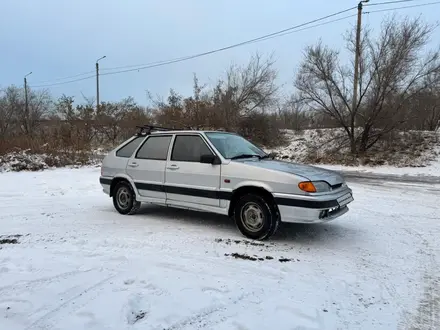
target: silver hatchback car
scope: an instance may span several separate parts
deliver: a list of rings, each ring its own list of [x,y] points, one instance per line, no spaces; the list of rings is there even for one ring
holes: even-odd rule
[[[103,160],[100,181],[104,192],[113,198],[114,207],[120,214],[135,214],[142,202],[187,209],[216,213],[232,217],[241,233],[251,239],[266,239],[275,233],[281,221],[289,223],[320,223],[332,220],[348,212],[347,205],[353,201],[352,191],[341,176],[334,172],[311,166],[278,161],[244,138],[236,134],[220,131],[173,130],[152,126],[142,126],[137,134],[110,152]]]

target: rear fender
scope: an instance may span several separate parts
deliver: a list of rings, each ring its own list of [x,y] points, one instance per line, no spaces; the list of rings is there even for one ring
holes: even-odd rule
[[[118,174],[112,179],[112,183],[115,180],[120,179],[124,179],[129,182],[132,187],[134,192],[135,192],[136,198],[140,197],[139,196],[139,194],[137,190],[134,182],[130,176],[126,174],[122,173]]]

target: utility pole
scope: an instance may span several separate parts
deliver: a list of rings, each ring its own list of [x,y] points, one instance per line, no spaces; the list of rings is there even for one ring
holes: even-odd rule
[[[358,100],[358,92],[359,70],[359,65],[361,52],[360,45],[361,34],[362,18],[363,3],[369,2],[369,0],[364,0],[359,2],[358,7],[357,29],[356,34],[355,56],[354,71],[353,89],[352,106],[352,112],[354,112],[357,106]],[[354,122],[352,124],[354,127]]]
[[[28,99],[27,84],[27,76],[31,75],[32,73],[33,72],[29,72],[28,74],[24,76],[24,82],[25,100],[25,121],[25,132],[28,133],[28,129],[29,113]]]
[[[98,62],[102,59],[106,58],[106,56],[104,56],[96,60],[95,67],[96,65],[96,111],[98,115],[100,103],[99,92],[99,64]]]

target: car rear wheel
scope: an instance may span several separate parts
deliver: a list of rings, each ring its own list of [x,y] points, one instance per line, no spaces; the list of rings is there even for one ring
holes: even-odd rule
[[[115,208],[120,214],[127,215],[131,215],[136,213],[140,207],[141,203],[136,200],[136,196],[131,185],[127,182],[123,181],[116,184],[114,189],[113,196],[113,203]]]
[[[256,194],[247,194],[240,197],[236,204],[234,212],[234,219],[238,228],[243,235],[251,239],[263,240],[267,239],[275,233],[278,227],[280,220],[275,207],[261,196]]]

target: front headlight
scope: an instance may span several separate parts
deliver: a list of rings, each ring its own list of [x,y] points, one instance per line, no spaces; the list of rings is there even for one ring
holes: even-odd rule
[[[298,187],[303,191],[311,193],[316,193],[327,192],[331,191],[331,187],[330,186],[327,182],[323,181],[319,181],[311,182],[313,181],[309,181],[305,182],[299,182]]]
[[[331,191],[331,187],[330,186],[327,182],[323,181],[319,181],[315,182],[312,182],[316,189],[316,192],[327,192]]]

